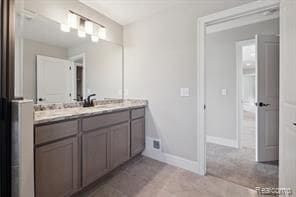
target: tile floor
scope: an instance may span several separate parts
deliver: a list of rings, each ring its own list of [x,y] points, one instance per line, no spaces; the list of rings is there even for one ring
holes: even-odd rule
[[[169,165],[157,161],[143,156],[139,156],[120,167],[109,175],[105,177],[91,189],[83,194],[80,194],[81,197],[192,197],[237,197],[242,196],[246,197],[257,196],[255,191],[245,187],[211,176],[200,176],[194,173]]]
[[[240,149],[234,149],[227,147],[211,144],[207,144],[207,154],[208,176],[200,176],[196,174],[143,156],[139,156],[128,162],[111,173],[102,179],[90,189],[82,194],[77,195],[80,197],[192,197],[253,197],[257,196],[256,190],[251,189],[257,186],[277,186],[278,166],[274,164],[258,164],[253,160],[255,143],[254,142],[255,132],[254,128],[255,120],[253,114],[248,113],[244,113],[244,118],[246,121],[244,124],[244,130],[242,136],[242,145]]]

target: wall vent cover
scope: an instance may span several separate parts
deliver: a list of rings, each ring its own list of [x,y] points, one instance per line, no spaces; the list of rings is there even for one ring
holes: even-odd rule
[[[154,149],[158,149],[159,151],[160,147],[160,141],[158,140],[153,140],[153,147]]]

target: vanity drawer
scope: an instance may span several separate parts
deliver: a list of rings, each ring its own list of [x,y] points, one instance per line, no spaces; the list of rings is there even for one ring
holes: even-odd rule
[[[129,111],[121,111],[123,112],[119,112],[101,115],[96,116],[87,118],[84,118],[82,121],[82,130],[84,131],[93,130],[99,128],[104,127],[115,124],[120,123],[127,121],[129,121]]]
[[[70,136],[75,135],[77,134],[79,129],[78,125],[78,120],[70,120],[72,121],[67,121],[56,123],[51,124],[47,125],[37,126],[35,128],[35,143],[36,145],[48,142]]]
[[[131,111],[131,115],[132,119],[136,119],[142,117],[146,116],[145,115],[145,108],[137,108],[139,109],[134,109]]]

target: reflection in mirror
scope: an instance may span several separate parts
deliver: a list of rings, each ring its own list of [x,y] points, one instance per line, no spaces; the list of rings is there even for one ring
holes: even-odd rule
[[[77,30],[73,29],[69,32],[61,31],[61,26],[56,22],[42,16],[36,14],[28,15],[25,14],[22,21],[22,28],[17,39],[18,45],[22,50],[18,58],[22,63],[16,69],[23,71],[20,79],[22,83],[15,84],[21,86],[16,88],[20,90],[17,94],[27,99],[33,99],[37,104],[48,103],[56,103],[80,101],[91,94],[96,94],[96,99],[99,100],[107,98],[122,98],[122,46],[102,40],[93,43],[90,36],[83,37],[79,37]],[[16,19],[21,20],[20,16]]]

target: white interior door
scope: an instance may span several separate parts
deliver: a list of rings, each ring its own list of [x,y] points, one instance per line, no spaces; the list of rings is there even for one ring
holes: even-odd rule
[[[296,87],[295,89],[296,81],[296,34],[296,27],[295,23],[296,13],[296,2],[288,0],[282,0],[281,3],[280,17],[281,29],[281,39],[280,82],[280,147],[279,170],[279,187],[284,188],[292,188],[292,195],[289,197],[296,197],[296,156],[295,152],[296,148]]]
[[[257,89],[256,94],[257,116],[257,124],[256,147],[256,161],[261,162],[278,160],[279,154],[279,37],[274,35],[256,35],[257,55]]]
[[[38,55],[37,56],[37,103],[54,103],[69,102],[73,101],[73,85],[72,72],[71,68],[73,67],[73,62],[67,60]]]

